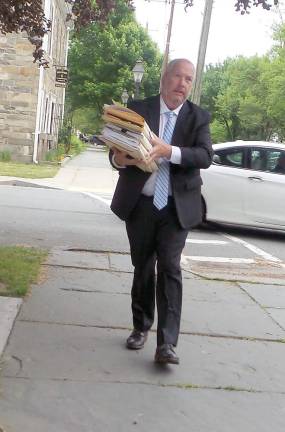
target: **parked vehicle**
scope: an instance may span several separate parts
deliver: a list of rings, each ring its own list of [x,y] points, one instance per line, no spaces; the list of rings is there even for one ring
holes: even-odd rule
[[[86,135],[82,133],[79,133],[79,138],[82,142],[87,143],[88,141],[88,139]]]
[[[211,221],[236,225],[280,230],[285,232],[285,145],[281,143],[274,143],[254,141],[237,141],[213,145],[214,151],[213,163],[209,169],[201,171],[203,181],[202,192],[203,217],[205,221]]]
[[[105,146],[106,145],[105,142],[100,139],[98,135],[95,134],[93,135],[89,138],[89,142],[95,145]]]

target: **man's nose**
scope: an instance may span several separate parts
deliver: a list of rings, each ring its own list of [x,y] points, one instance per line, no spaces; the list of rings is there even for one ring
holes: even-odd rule
[[[182,77],[181,77],[179,82],[180,86],[183,86],[185,88],[187,84],[187,82],[186,78]]]

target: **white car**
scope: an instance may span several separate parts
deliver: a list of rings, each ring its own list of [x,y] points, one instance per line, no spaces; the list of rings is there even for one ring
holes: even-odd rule
[[[285,144],[256,141],[236,141],[213,145],[214,153],[213,163],[209,169],[201,170],[201,174],[203,181],[202,192],[204,220],[209,221],[245,226],[280,230],[285,232]]]

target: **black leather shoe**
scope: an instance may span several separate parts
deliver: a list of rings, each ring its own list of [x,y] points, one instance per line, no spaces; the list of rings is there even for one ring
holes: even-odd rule
[[[174,348],[172,344],[164,344],[157,347],[155,355],[155,361],[156,363],[167,364],[165,363],[174,364],[179,364],[179,358],[176,354],[174,350]]]
[[[127,339],[126,344],[127,348],[130,349],[137,350],[143,348],[145,343],[147,339],[147,332],[144,332],[134,329],[131,334]]]

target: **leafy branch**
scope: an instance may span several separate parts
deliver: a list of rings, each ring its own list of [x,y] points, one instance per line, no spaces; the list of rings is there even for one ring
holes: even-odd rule
[[[44,58],[44,51],[42,47],[44,35],[51,30],[51,21],[46,18],[44,13],[42,0],[1,0],[0,7],[0,33],[4,34],[15,32],[26,32],[30,41],[35,47],[33,54],[34,62],[38,62],[42,66],[47,67],[48,63]],[[70,12],[67,13],[66,20],[72,19],[74,24],[75,32],[93,22],[105,23],[110,13],[117,8],[117,0],[64,0],[70,7]],[[278,5],[278,0],[232,0],[237,2],[234,5],[236,11],[242,14],[249,13],[252,6],[262,6],[263,9],[268,10],[274,5]],[[185,9],[194,5],[194,0],[184,0]],[[132,0],[123,0],[132,10],[134,8]]]

